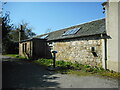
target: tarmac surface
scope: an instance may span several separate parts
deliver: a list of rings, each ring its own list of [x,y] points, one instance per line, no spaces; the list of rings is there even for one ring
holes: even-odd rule
[[[0,56],[3,58],[2,65],[2,86],[3,90],[6,88],[27,88],[31,89],[42,88],[118,88],[118,80],[110,78],[99,77],[95,76],[79,76],[75,75],[61,74],[56,73],[52,71],[48,71],[45,67],[34,64],[27,61],[22,61],[12,58],[11,58],[4,56]]]

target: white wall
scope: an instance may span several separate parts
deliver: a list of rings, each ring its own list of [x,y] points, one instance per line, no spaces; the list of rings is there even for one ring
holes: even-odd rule
[[[120,5],[118,5],[118,2],[110,2],[106,4],[106,27],[107,33],[111,38],[112,39],[108,39],[107,42],[107,68],[111,70],[117,71],[118,73],[118,62],[119,64],[118,57],[118,19],[119,15],[118,17],[118,12],[120,9],[118,8]]]
[[[119,36],[120,32],[120,0],[119,0],[118,7],[119,7],[118,12],[118,17],[119,15],[118,20],[118,46],[120,46],[120,34]],[[118,53],[119,57],[118,55],[118,61],[120,62],[120,47],[118,47],[118,51],[119,49]],[[120,71],[120,64],[119,62],[118,68],[119,66],[118,71]]]

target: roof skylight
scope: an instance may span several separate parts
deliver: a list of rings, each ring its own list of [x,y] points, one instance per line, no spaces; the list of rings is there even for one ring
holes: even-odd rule
[[[81,28],[74,28],[76,29],[69,30],[62,34],[63,35],[72,35],[77,33],[80,29]]]

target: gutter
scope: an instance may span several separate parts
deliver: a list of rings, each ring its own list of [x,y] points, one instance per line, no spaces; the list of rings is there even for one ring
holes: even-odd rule
[[[92,36],[99,35],[99,37],[101,37],[100,39],[107,38],[108,39],[110,37],[106,36],[108,37],[102,37],[101,36],[101,34],[105,35],[103,34],[107,34],[106,33],[102,33],[100,34],[96,34],[88,35],[79,36],[71,37],[60,38],[56,39],[49,39],[46,41],[53,41],[64,40],[73,39],[86,37]]]

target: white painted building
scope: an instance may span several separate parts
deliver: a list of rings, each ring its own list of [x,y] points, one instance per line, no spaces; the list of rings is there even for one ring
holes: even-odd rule
[[[115,1],[111,0],[108,0],[108,2],[103,3],[104,8],[105,6],[106,20],[106,28],[107,36],[108,34],[111,38],[112,39],[107,39],[107,68],[111,70],[113,70],[119,72],[120,72],[120,62],[119,58],[120,60],[119,56],[120,58],[119,51],[119,41],[118,37],[119,39],[120,25],[120,0],[113,0]]]

